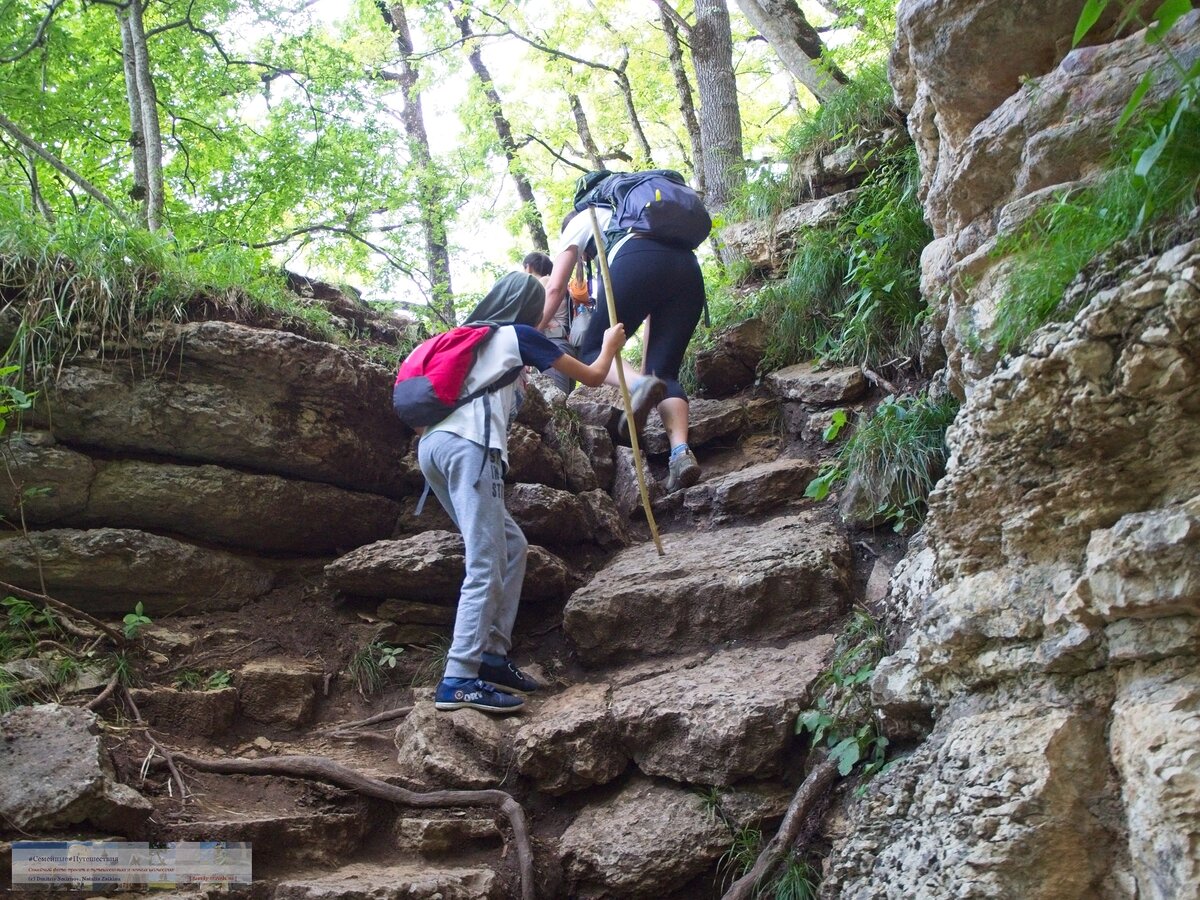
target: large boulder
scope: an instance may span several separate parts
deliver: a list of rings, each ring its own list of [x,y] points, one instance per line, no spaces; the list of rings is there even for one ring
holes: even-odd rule
[[[785,269],[800,236],[805,230],[832,226],[838,222],[854,202],[857,192],[850,190],[828,197],[803,203],[783,211],[780,215],[769,221],[755,219],[731,225],[721,231],[722,240],[740,256],[748,260],[754,269],[766,273],[776,273]]]
[[[769,777],[781,773],[786,751],[794,739],[796,715],[810,699],[810,689],[826,667],[834,639],[824,636],[791,644],[784,648],[738,649],[720,652],[696,668],[672,672],[615,690],[610,711],[626,750],[642,772],[681,782],[728,786],[744,779]]]
[[[103,448],[106,452],[156,454],[194,462],[209,462],[316,481],[399,498],[419,483],[412,472],[397,463],[413,436],[395,417],[390,398],[393,377],[388,371],[338,347],[287,333],[214,320],[164,326],[161,334],[147,339],[152,345],[136,350],[136,362],[78,357],[63,365],[38,417],[52,423],[55,436],[68,444]]]
[[[620,546],[627,542],[617,507],[611,497],[603,491],[593,490],[577,495],[538,484],[517,484],[506,487],[506,507],[529,540],[544,545],[557,546],[592,543],[605,547]]]
[[[621,745],[610,710],[611,690],[607,684],[580,684],[572,687],[538,704],[514,737],[514,761],[518,772],[535,783],[539,790],[552,794],[561,794],[608,782],[620,775],[628,765],[629,757]]]
[[[86,826],[135,837],[152,811],[152,805],[132,788],[116,781],[94,713],[78,708],[45,704],[19,707],[0,717],[0,815],[8,826],[23,833]]]
[[[740,436],[745,432],[766,428],[777,415],[777,404],[770,398],[756,397],[749,399],[694,399],[689,403],[688,439],[689,445],[696,448],[722,440]],[[645,453],[655,455],[667,454],[672,447],[657,410],[653,410],[648,417],[641,445]]]
[[[127,529],[101,528],[89,530],[59,529],[10,535],[0,540],[0,579],[36,592],[44,589],[51,595],[91,613],[129,613],[140,601],[151,618],[186,607],[192,613],[234,609],[267,593],[276,579],[270,567],[261,561],[144,532]]]
[[[509,753],[509,738],[519,724],[514,718],[501,718],[470,709],[457,710],[450,713],[437,711],[432,702],[420,702],[395,730],[394,741],[397,751],[397,764],[404,777],[414,783],[466,789],[497,788],[505,778]]]
[[[638,778],[629,781],[615,797],[585,807],[560,838],[559,849],[569,888],[569,896],[621,900],[663,897],[712,865],[728,846],[730,834],[695,792]]]
[[[698,351],[695,356],[696,380],[707,395],[718,397],[727,396],[754,384],[757,377],[757,369],[765,350],[768,333],[767,327],[761,319],[750,318],[722,331],[711,346]]]
[[[705,480],[686,490],[683,501],[684,508],[694,516],[707,516],[713,523],[721,523],[738,518],[756,516],[771,512],[782,506],[803,501],[805,489],[818,470],[817,464],[809,460],[784,458],[748,466],[725,475]]]
[[[776,518],[757,527],[729,528],[698,534],[663,536],[666,555],[660,558],[651,542],[622,551],[590,583],[574,592],[564,612],[564,628],[588,665],[647,655],[674,653],[726,641],[786,638],[833,624],[850,598],[850,551],[844,534],[831,526],[808,516]]]

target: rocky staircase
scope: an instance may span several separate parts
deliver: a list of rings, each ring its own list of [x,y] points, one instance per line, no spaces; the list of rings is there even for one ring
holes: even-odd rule
[[[149,618],[130,696],[159,743],[185,754],[220,760],[316,755],[412,790],[502,788],[523,803],[531,823],[539,896],[692,898],[715,895],[715,868],[737,827],[771,827],[783,813],[804,764],[793,725],[827,663],[841,618],[862,594],[868,562],[829,508],[802,499],[824,453],[819,424],[831,408],[868,402],[858,370],[819,372],[805,366],[692,405],[692,443],[705,467],[705,479],[685,492],[663,495],[666,437],[654,415],[645,436],[665,557],[648,541],[629,450],[612,443],[618,401],[613,390],[579,391],[569,400],[538,379],[514,432],[508,504],[533,544],[513,655],[548,685],[520,716],[498,719],[471,711],[435,713],[428,685],[441,673],[437,652],[421,649],[448,639],[462,568],[462,541],[435,503],[413,516],[419,486],[408,435],[389,417],[387,375],[335,347],[231,322],[181,325],[179,356],[155,376],[133,379],[119,362],[83,359],[65,367],[50,403],[9,447],[18,483],[47,487],[23,502],[28,532],[2,540],[0,580],[46,591],[110,621],[140,602]],[[24,834],[252,842],[258,898],[506,898],[520,893],[503,819],[489,809],[415,810],[303,779],[186,772],[187,803],[118,702],[100,708],[105,740],[87,752],[93,783],[137,788],[134,798],[93,790],[83,805],[62,786],[8,801],[1,813]],[[26,707],[4,718],[8,748],[26,763],[54,770],[57,752],[79,753],[65,736],[97,730],[91,712],[48,704],[68,719],[20,723]],[[407,647],[382,684],[364,686],[354,661],[378,644]],[[734,337],[709,354],[711,371],[738,371],[736,355],[755,353]],[[412,709],[373,727],[337,727],[386,709]],[[0,777],[18,795],[30,774],[16,766]]]

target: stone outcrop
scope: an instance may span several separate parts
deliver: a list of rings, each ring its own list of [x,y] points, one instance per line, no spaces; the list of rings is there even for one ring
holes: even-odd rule
[[[835,621],[849,598],[849,550],[844,534],[809,517],[781,517],[752,528],[728,528],[686,537],[664,535],[666,555],[660,558],[651,542],[624,550],[588,583],[573,594],[564,613],[564,628],[585,663],[592,665],[645,655],[674,653],[734,640],[777,639],[827,627]]]
[[[712,346],[697,351],[695,355],[696,380],[708,396],[725,397],[755,384],[758,366],[762,359],[767,341],[767,327],[761,319],[751,318],[730,327],[719,334]]]
[[[897,733],[933,711],[938,725],[914,756],[889,771],[859,809],[855,829],[833,856],[834,881],[844,897],[898,896],[918,885],[935,894],[966,883],[977,897],[1007,892],[1050,897],[1186,897],[1200,870],[1195,814],[1200,784],[1182,774],[1200,754],[1195,707],[1200,598],[1197,544],[1200,539],[1200,462],[1190,448],[1200,444],[1200,409],[1195,390],[1200,343],[1200,242],[1188,243],[1145,261],[1094,297],[1070,322],[1044,327],[1027,350],[977,385],[947,437],[951,453],[946,476],[934,492],[922,540],[896,572],[891,601],[914,617],[909,638],[878,670],[872,689]],[[991,825],[975,805],[1003,773],[1011,774],[996,798],[1004,813]],[[937,798],[949,789],[958,800],[944,807]]]
[[[45,704],[17,708],[0,717],[0,815],[8,825],[25,833],[84,825],[135,838],[152,810],[151,804],[132,788],[116,780],[93,713],[77,708]]]
[[[728,845],[728,831],[703,806],[698,795],[679,787],[656,783],[645,779],[633,779],[614,798],[587,806],[562,835],[559,845],[570,896],[593,898],[654,898],[664,896],[713,864]]]
[[[377,867],[364,864],[343,867],[336,872],[319,877],[285,880],[276,887],[272,895],[277,900],[424,900],[429,897],[444,900],[500,900],[503,895],[501,883],[493,870],[481,867],[431,868],[427,866],[397,866]]]
[[[396,598],[432,603],[455,604],[464,575],[464,554],[461,534],[431,530],[403,540],[382,541],[360,548],[338,559],[325,568],[326,581],[332,589],[356,596],[383,599]],[[560,558],[539,547],[530,546],[523,595],[523,599],[538,600],[560,599],[567,594],[575,579]]]
[[[393,375],[338,347],[290,334],[212,320],[165,327],[157,342],[144,349],[148,360],[157,357],[157,365],[128,362],[122,365],[79,357],[65,365],[46,399],[56,438],[67,444],[98,446],[128,454],[151,453],[187,461],[215,463],[321,482],[398,499],[416,485],[412,473],[396,463],[412,437],[392,412],[390,397]]]
[[[233,610],[266,593],[275,581],[275,573],[260,560],[131,529],[99,528],[87,530],[59,529],[13,534],[0,539],[0,579],[33,591],[40,591],[43,580],[48,593],[92,613],[129,613],[140,601],[151,618],[186,607],[192,611]]]
[[[626,769],[629,758],[620,741],[610,709],[612,688],[606,684],[584,684],[571,687],[538,706],[531,721],[521,727],[514,737],[515,765],[520,774],[536,783],[540,791],[556,795],[611,781]]]
[[[997,362],[992,333],[998,300],[1004,292],[1004,258],[995,252],[995,238],[1020,226],[1037,209],[1101,171],[1113,149],[1112,130],[1146,70],[1160,71],[1143,103],[1151,105],[1165,97],[1176,85],[1167,52],[1186,70],[1200,55],[1200,47],[1190,37],[1200,25],[1200,13],[1194,11],[1175,26],[1162,44],[1148,43],[1142,32],[1066,52],[1082,5],[1074,0],[1006,3],[974,2],[947,4],[911,0],[900,5],[898,43],[892,59],[892,78],[921,159],[923,205],[935,239],[923,253],[922,292],[937,300],[933,317],[954,374],[969,383],[992,372]],[[1092,35],[1108,35],[1117,13],[1112,4]]]

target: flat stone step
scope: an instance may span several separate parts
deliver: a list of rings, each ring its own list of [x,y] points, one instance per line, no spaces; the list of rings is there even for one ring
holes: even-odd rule
[[[729,641],[762,641],[792,638],[824,630],[835,622],[851,598],[851,553],[845,533],[809,514],[777,518],[756,526],[727,528],[701,533],[670,533],[663,536],[666,555],[660,558],[650,541],[623,551],[570,599],[564,612],[564,628],[586,666],[596,666],[652,655],[666,655],[707,648]]]
[[[468,867],[439,869],[426,866],[381,866],[358,864],[345,867],[331,874],[310,878],[295,878],[280,882],[272,894],[273,900],[411,900],[432,900],[499,900],[507,894],[497,873],[487,867]]]

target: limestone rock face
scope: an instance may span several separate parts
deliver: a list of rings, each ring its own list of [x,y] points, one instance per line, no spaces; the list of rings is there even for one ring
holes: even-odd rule
[[[785,750],[792,740],[796,716],[808,698],[808,692],[825,667],[834,641],[827,636],[791,644],[783,649],[742,649],[719,652],[697,668],[670,673],[615,690],[611,712],[625,745],[640,771],[650,775],[662,775],[678,782],[728,786],[742,779],[770,777],[780,771]]]
[[[729,528],[680,538],[665,534],[666,557],[660,558],[651,542],[622,551],[590,583],[573,593],[564,613],[564,628],[587,665],[639,656],[680,652],[728,640],[772,639],[793,636],[832,624],[849,597],[849,549],[843,534],[808,517],[781,517],[753,528]]]
[[[993,333],[997,304],[1006,289],[1007,262],[994,250],[997,237],[1016,229],[1038,209],[1097,174],[1113,149],[1112,130],[1134,89],[1149,69],[1158,72],[1144,102],[1148,108],[1167,96],[1177,83],[1167,52],[1186,70],[1200,55],[1200,48],[1192,37],[1200,23],[1200,11],[1183,17],[1161,43],[1148,43],[1143,33],[1111,36],[1117,10],[1111,4],[1087,40],[1108,42],[1070,50],[1071,37],[1083,5],[1075,0],[999,2],[983,0],[949,4],[925,0],[905,0],[898,11],[898,38],[892,61],[892,78],[900,104],[906,109],[921,165],[921,194],[935,239],[922,256],[922,289],[933,305],[931,320],[939,332],[953,373],[968,385],[993,372],[997,363]]]
[[[572,898],[656,898],[667,894],[710,866],[728,846],[728,830],[704,808],[701,799],[691,791],[638,778],[630,781],[614,798],[586,807],[564,833],[558,844]]]
[[[801,501],[807,485],[817,473],[817,466],[811,460],[779,459],[774,461],[749,466],[726,475],[701,482],[685,491],[683,506],[694,515],[708,515],[712,522],[721,522],[739,517],[762,515],[788,503]]]
[[[399,599],[448,604],[456,603],[464,575],[463,541],[460,534],[441,531],[429,531],[401,540],[380,541],[353,551],[325,567],[326,580],[331,588],[352,595],[382,599]],[[533,600],[550,600],[564,597],[574,582],[574,577],[559,558],[539,547],[530,546],[522,598]]]
[[[132,788],[116,781],[93,713],[79,708],[45,704],[19,707],[0,717],[0,814],[10,826],[25,832],[78,826],[82,824],[128,836],[135,835],[152,810],[151,804]]]
[[[161,454],[183,460],[239,466],[256,471],[292,476],[397,498],[419,483],[397,460],[408,446],[412,435],[398,420],[391,407],[392,374],[334,346],[286,333],[209,320],[165,327],[160,349],[173,348],[160,368],[144,373],[131,371],[131,367],[79,358],[65,365],[48,400],[55,437],[68,443],[103,447],[113,452]]]
[[[781,400],[802,402],[809,405],[828,406],[850,402],[864,396],[867,386],[865,377],[859,367],[847,367],[829,370],[819,368],[809,363],[801,363],[769,374],[767,381]]]
[[[597,490],[575,495],[541,485],[518,484],[507,487],[505,500],[508,510],[530,541],[553,546],[593,543],[603,547],[621,546],[626,540],[616,505],[607,493]]]
[[[942,725],[912,756],[873,781],[869,800],[857,810],[824,889],[847,900],[912,897],[1025,897],[1052,900],[1100,897],[1106,877],[1104,857],[1112,852],[1114,835],[1103,825],[1097,806],[1106,784],[1104,717],[1086,708],[1063,708],[1011,699],[994,709],[958,715]],[[901,841],[887,833],[899,820],[911,823]],[[890,812],[884,818],[871,816],[884,808]]]
[[[689,426],[688,443],[693,447],[702,447],[710,443],[735,436],[749,430],[764,427],[776,413],[776,405],[768,398],[759,397],[748,400],[735,399],[721,400],[693,399],[689,405]],[[648,417],[641,446],[646,454],[667,454],[670,450],[670,443],[657,411],[653,410]]]
[[[808,229],[831,226],[840,218],[853,203],[858,192],[849,190],[828,197],[804,203],[784,211],[772,222],[753,220],[732,225],[722,230],[722,239],[742,257],[748,260],[757,271],[776,272],[785,267],[796,244],[798,235]]]
[[[151,618],[186,606],[192,612],[237,608],[269,591],[275,575],[261,561],[144,532],[127,529],[103,528],[90,530],[56,529],[6,537],[0,541],[0,579],[33,590],[40,590],[39,567],[49,593],[90,613],[128,613],[140,601]]]
[[[1200,405],[1195,388],[1200,367],[1200,240],[1126,267],[1069,322],[1046,327],[1031,340],[1029,350],[977,384],[948,434],[948,473],[933,493],[923,534],[898,568],[888,597],[912,624],[903,647],[879,665],[871,687],[889,733],[911,737],[921,716],[938,722],[924,745],[889,771],[863,800],[852,828],[831,853],[831,888],[843,897],[928,896],[1163,897],[1194,893],[1200,857],[1195,835],[1200,786],[1193,774],[1200,750],[1195,711],[1200,619],[1197,541],[1200,537]],[[993,791],[997,816],[976,808]]]

